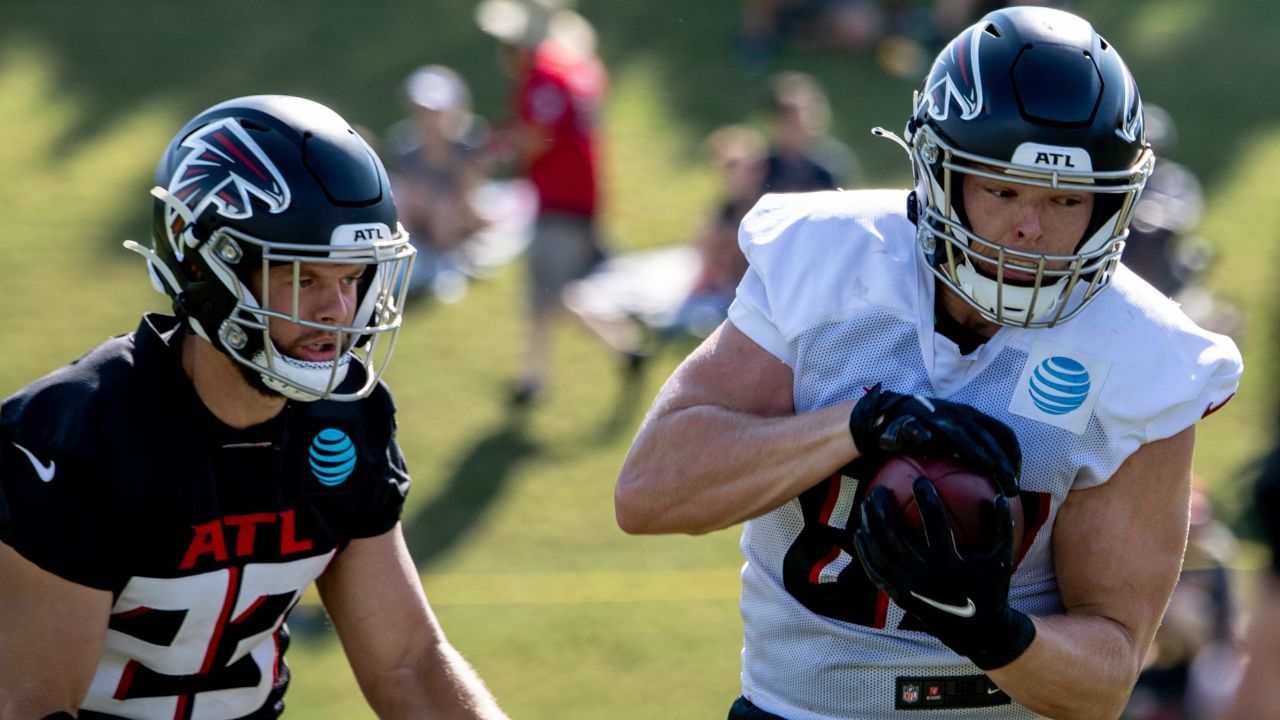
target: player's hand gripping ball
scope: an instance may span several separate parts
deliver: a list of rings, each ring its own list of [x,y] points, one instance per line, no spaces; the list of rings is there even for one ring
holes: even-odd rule
[[[1018,658],[1035,639],[1036,629],[1029,616],[1009,605],[1011,578],[1021,539],[1015,542],[1015,502],[1021,503],[1016,489],[1007,495],[983,475],[973,474],[946,460],[939,468],[908,456],[888,459],[870,487],[860,509],[860,522],[853,539],[857,555],[870,580],[941,642],[959,654],[970,658],[982,671],[1001,667]]]
[[[897,455],[887,459],[875,475],[868,490],[883,486],[890,492],[906,523],[921,542],[925,541],[920,512],[911,488],[918,477],[924,477],[932,482],[946,510],[957,549],[964,552],[979,548],[992,534],[989,524],[993,515],[991,510],[1000,491],[996,483],[989,478],[968,470],[949,458],[931,458]],[[1020,498],[1016,495],[1008,499],[1014,523],[1012,557],[1019,560],[1025,529],[1025,520]]]
[[[878,463],[893,455],[905,455],[953,458],[961,464],[995,480],[1006,497],[1016,497],[1021,464],[1020,444],[1014,431],[1002,422],[968,405],[941,399],[891,392],[876,383],[854,406],[849,417],[849,429],[859,454],[870,462]]]

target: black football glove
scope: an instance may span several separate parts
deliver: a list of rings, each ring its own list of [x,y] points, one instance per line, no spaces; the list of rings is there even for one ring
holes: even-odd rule
[[[956,547],[946,509],[929,479],[916,479],[912,492],[919,509],[926,538],[925,547],[916,539],[887,488],[874,487],[861,507],[861,525],[854,535],[854,545],[867,576],[897,604],[918,619],[923,628],[961,656],[968,656],[982,671],[1002,667],[1020,656],[1035,638],[1035,626],[1027,615],[1009,607],[1008,594],[1013,564],[1013,520],[1007,497],[998,496],[984,522],[991,530],[987,547],[962,555]]]
[[[935,457],[951,457],[968,469],[993,480],[1004,496],[1017,496],[1021,461],[1020,445],[1013,430],[1003,423],[970,406],[940,399],[901,394],[885,390],[878,384],[853,406],[849,421],[850,431],[859,453],[872,462],[878,462],[887,456],[900,454]]]

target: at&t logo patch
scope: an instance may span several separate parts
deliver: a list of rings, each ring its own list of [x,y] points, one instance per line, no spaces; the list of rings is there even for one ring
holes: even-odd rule
[[[1011,413],[1059,427],[1079,435],[1084,433],[1111,364],[1108,360],[1084,354],[1050,342],[1040,341],[1034,344],[1008,408]]]
[[[313,474],[322,485],[335,486],[345,481],[352,473],[356,464],[356,453],[353,443],[346,433],[335,428],[328,428],[319,432],[313,440],[309,450],[309,463]]]
[[[1088,371],[1082,364],[1071,358],[1063,356],[1057,356],[1046,359],[1033,370],[1029,383],[1029,391],[1036,407],[1049,414],[1060,415],[1073,411],[1082,405],[1088,397],[1091,385]]]

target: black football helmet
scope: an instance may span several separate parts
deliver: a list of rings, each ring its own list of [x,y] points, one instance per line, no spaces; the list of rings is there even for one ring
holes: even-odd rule
[[[1070,319],[1107,287],[1122,251],[1134,205],[1152,170],[1154,157],[1144,137],[1142,104],[1133,76],[1115,49],[1084,19],[1063,11],[1040,7],[1014,7],[993,11],[952,40],[939,54],[916,97],[904,135],[915,178],[914,206],[920,248],[938,280],[956,291],[989,322],[1019,327],[1047,327]],[[1052,256],[1007,249],[973,232],[964,209],[960,172],[1037,186],[1095,193],[1093,216],[1073,255]],[[995,272],[978,269],[979,245],[996,252]],[[1005,281],[1005,271],[1013,269],[1036,275],[1033,283]]]
[[[148,258],[153,284],[172,299],[175,312],[187,318],[193,330],[237,362],[259,373],[266,388],[296,400],[355,400],[370,394],[388,362],[401,324],[406,282],[415,252],[399,223],[385,168],[370,146],[334,111],[316,102],[289,96],[252,96],[229,100],[199,113],[171,142],[157,167],[151,249],[130,241],[125,245]],[[299,317],[297,280],[301,264],[364,264],[353,324],[333,326]],[[332,362],[305,361],[283,354],[271,340],[268,321],[274,318],[333,333],[339,352]],[[269,267],[291,263],[294,284],[291,311],[264,308]],[[246,282],[254,269],[262,272],[262,297],[255,297]]]

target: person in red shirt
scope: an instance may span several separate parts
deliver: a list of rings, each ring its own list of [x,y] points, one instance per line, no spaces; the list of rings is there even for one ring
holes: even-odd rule
[[[598,116],[608,83],[607,72],[595,52],[595,34],[589,22],[571,10],[551,6],[545,0],[486,0],[477,7],[476,18],[481,29],[499,41],[502,62],[514,78],[513,117],[500,138],[511,161],[535,186],[539,200],[539,212],[528,256],[530,325],[523,365],[512,398],[515,403],[527,403],[541,392],[545,379],[550,323],[562,305],[561,292],[567,282],[584,276],[605,257],[596,221],[600,205],[600,160]]]

